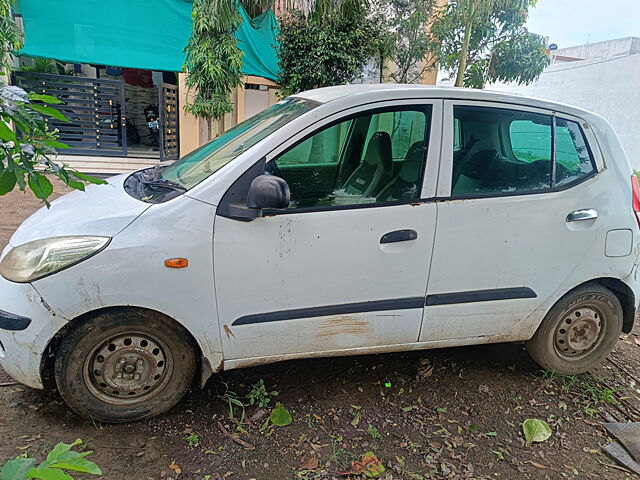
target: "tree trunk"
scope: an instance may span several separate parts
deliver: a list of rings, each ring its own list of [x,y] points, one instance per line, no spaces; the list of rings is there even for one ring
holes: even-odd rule
[[[455,84],[456,87],[463,87],[464,74],[466,70],[469,46],[473,25],[473,21],[474,17],[471,15],[469,21],[465,27],[465,32],[461,48],[458,69]]]

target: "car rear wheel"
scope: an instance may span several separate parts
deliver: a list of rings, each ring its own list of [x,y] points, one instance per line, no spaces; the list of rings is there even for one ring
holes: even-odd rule
[[[534,361],[544,368],[568,375],[578,374],[591,370],[602,362],[614,348],[622,329],[623,321],[623,312],[619,300],[611,291],[597,284],[588,284],[571,292],[558,301],[548,313],[533,337],[526,344],[527,350]]]
[[[139,420],[163,413],[176,404],[191,386],[197,367],[194,345],[189,333],[181,326],[164,316],[155,312],[140,310],[123,310],[104,313],[86,320],[64,337],[56,354],[54,373],[58,390],[69,407],[82,416],[110,423],[121,423]]]

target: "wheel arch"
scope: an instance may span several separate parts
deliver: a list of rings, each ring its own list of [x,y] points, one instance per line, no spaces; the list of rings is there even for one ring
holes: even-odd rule
[[[618,279],[610,277],[601,277],[581,283],[570,290],[567,295],[577,289],[586,285],[595,283],[610,290],[618,299],[622,307],[623,313],[623,324],[622,331],[625,333],[630,333],[633,328],[634,324],[636,310],[635,307],[635,295],[632,289],[625,283]]]
[[[55,380],[53,374],[55,358],[62,340],[65,336],[79,326],[83,321],[105,313],[129,311],[133,312],[140,311],[151,312],[160,315],[184,328],[189,335],[195,355],[197,364],[197,371],[195,377],[203,387],[210,375],[213,373],[208,360],[203,354],[202,349],[198,342],[191,332],[188,327],[165,313],[149,308],[133,306],[110,306],[89,311],[82,314],[72,319],[60,328],[48,343],[42,354],[40,365],[40,373],[43,384],[46,390],[51,390],[55,388]]]

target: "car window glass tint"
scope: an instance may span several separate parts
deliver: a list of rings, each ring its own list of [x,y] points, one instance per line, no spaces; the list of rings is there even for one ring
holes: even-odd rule
[[[420,196],[429,122],[429,111],[425,108],[365,114],[354,117],[322,129],[291,148],[268,164],[267,172],[281,177],[288,182],[291,194],[291,208],[325,207],[413,200]]]
[[[552,153],[551,116],[514,110],[482,107],[454,107],[454,126],[459,133],[459,147],[454,143],[452,181],[452,195],[500,194],[533,191],[551,188]]]
[[[581,129],[578,123],[564,119],[558,118],[556,122],[556,185],[562,185],[572,182],[592,173],[594,169],[593,161]]]

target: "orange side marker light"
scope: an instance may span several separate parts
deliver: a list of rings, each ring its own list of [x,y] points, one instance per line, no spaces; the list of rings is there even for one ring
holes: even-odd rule
[[[184,258],[173,258],[165,260],[165,266],[169,268],[184,268],[188,266],[188,259]]]

